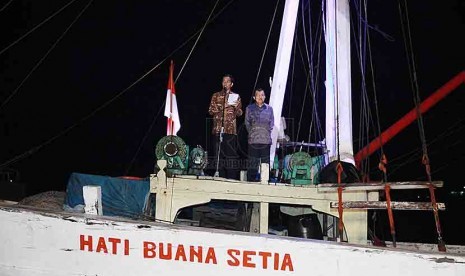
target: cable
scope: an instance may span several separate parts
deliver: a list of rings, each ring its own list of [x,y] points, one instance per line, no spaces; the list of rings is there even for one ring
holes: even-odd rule
[[[60,137],[64,135],[85,121],[86,121],[100,111],[105,108],[111,103],[128,91],[134,86],[142,80],[148,75],[160,66],[169,58],[187,44],[190,40],[194,38],[196,34],[201,31],[197,31],[195,34],[190,37],[183,43],[178,47],[170,53],[157,64],[144,74],[138,79],[120,92],[115,96],[97,108],[89,114],[83,117],[75,123],[69,127],[62,131],[57,134],[41,144],[32,148],[21,154],[1,164],[0,165],[0,169],[19,161],[33,154],[39,150],[44,146],[49,144]],[[234,0],[230,0],[210,21],[211,22],[217,18]]]
[[[188,56],[182,66],[182,67],[175,80],[175,84],[176,83],[182,72],[193,51],[195,48],[205,28],[209,22],[212,15],[219,1],[220,0],[217,0],[213,8],[208,17],[201,30],[192,48],[188,55]]]
[[[26,76],[20,83],[17,87],[6,99],[0,106],[1,110],[11,99],[19,90],[22,86],[29,78],[32,74],[42,63],[48,56],[57,45],[68,32],[81,16],[87,9],[93,1],[94,0],[90,0],[87,4],[75,18],[71,23],[65,30],[52,45],[49,49],[44,55],[36,64]]]
[[[71,0],[70,2],[61,8],[53,14],[40,23],[32,29],[23,35],[15,41],[8,46],[4,48],[4,49],[0,51],[0,55],[16,44],[31,33],[40,27],[51,19],[62,11],[74,2],[77,0]]]
[[[12,0],[11,0],[5,4],[0,10],[0,12],[2,12],[14,1]]]
[[[252,99],[254,95],[256,87],[260,73],[263,61],[266,51],[270,36],[274,23],[275,18],[280,0],[277,0],[274,12],[270,26],[265,44],[262,54],[258,70],[257,74],[251,95],[250,101],[252,101]]]

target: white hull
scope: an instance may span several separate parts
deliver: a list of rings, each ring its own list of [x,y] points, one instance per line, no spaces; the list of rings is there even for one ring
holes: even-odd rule
[[[372,276],[375,272],[377,276],[408,275],[460,276],[465,275],[465,256],[439,253],[421,253],[417,251],[382,249],[373,247],[320,241],[216,230],[162,224],[153,222],[141,222],[97,216],[47,212],[11,206],[0,205],[0,243],[2,247],[0,254],[0,276],[65,275],[184,275],[189,272],[204,276],[211,275],[287,275],[347,275]],[[162,259],[160,255],[160,246],[164,247],[165,254],[171,246],[171,255]]]

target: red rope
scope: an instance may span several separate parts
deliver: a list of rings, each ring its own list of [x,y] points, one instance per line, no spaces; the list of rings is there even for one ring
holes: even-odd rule
[[[442,232],[439,218],[437,202],[435,196],[435,189],[431,181],[431,170],[428,156],[425,153],[422,158],[422,162],[425,166],[425,168],[428,178],[429,183],[428,187],[430,195],[431,201],[436,227],[438,238],[438,250],[442,252],[446,252],[446,248],[445,243],[442,238]]]
[[[386,184],[385,187],[386,201],[388,214],[390,229],[391,234],[393,241],[393,247],[396,247],[396,236],[394,219],[392,210],[391,206],[391,202],[390,189],[391,189],[389,184]]]

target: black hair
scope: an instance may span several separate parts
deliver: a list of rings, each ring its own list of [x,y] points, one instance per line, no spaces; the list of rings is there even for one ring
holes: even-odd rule
[[[254,98],[255,96],[257,91],[261,91],[264,92],[265,95],[265,93],[264,89],[260,88],[256,88],[258,89],[255,89],[254,94]]]
[[[232,83],[234,83],[234,77],[230,74],[225,74],[224,73],[223,78],[228,77],[229,77]]]

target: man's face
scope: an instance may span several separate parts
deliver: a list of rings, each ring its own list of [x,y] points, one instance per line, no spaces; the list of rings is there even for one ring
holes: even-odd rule
[[[265,98],[265,94],[264,91],[258,90],[260,91],[255,91],[255,97],[254,97],[257,104],[258,105],[260,106],[263,105],[264,102],[266,97]]]
[[[228,91],[232,88],[233,84],[230,77],[223,77],[222,84],[223,88],[227,91]]]

